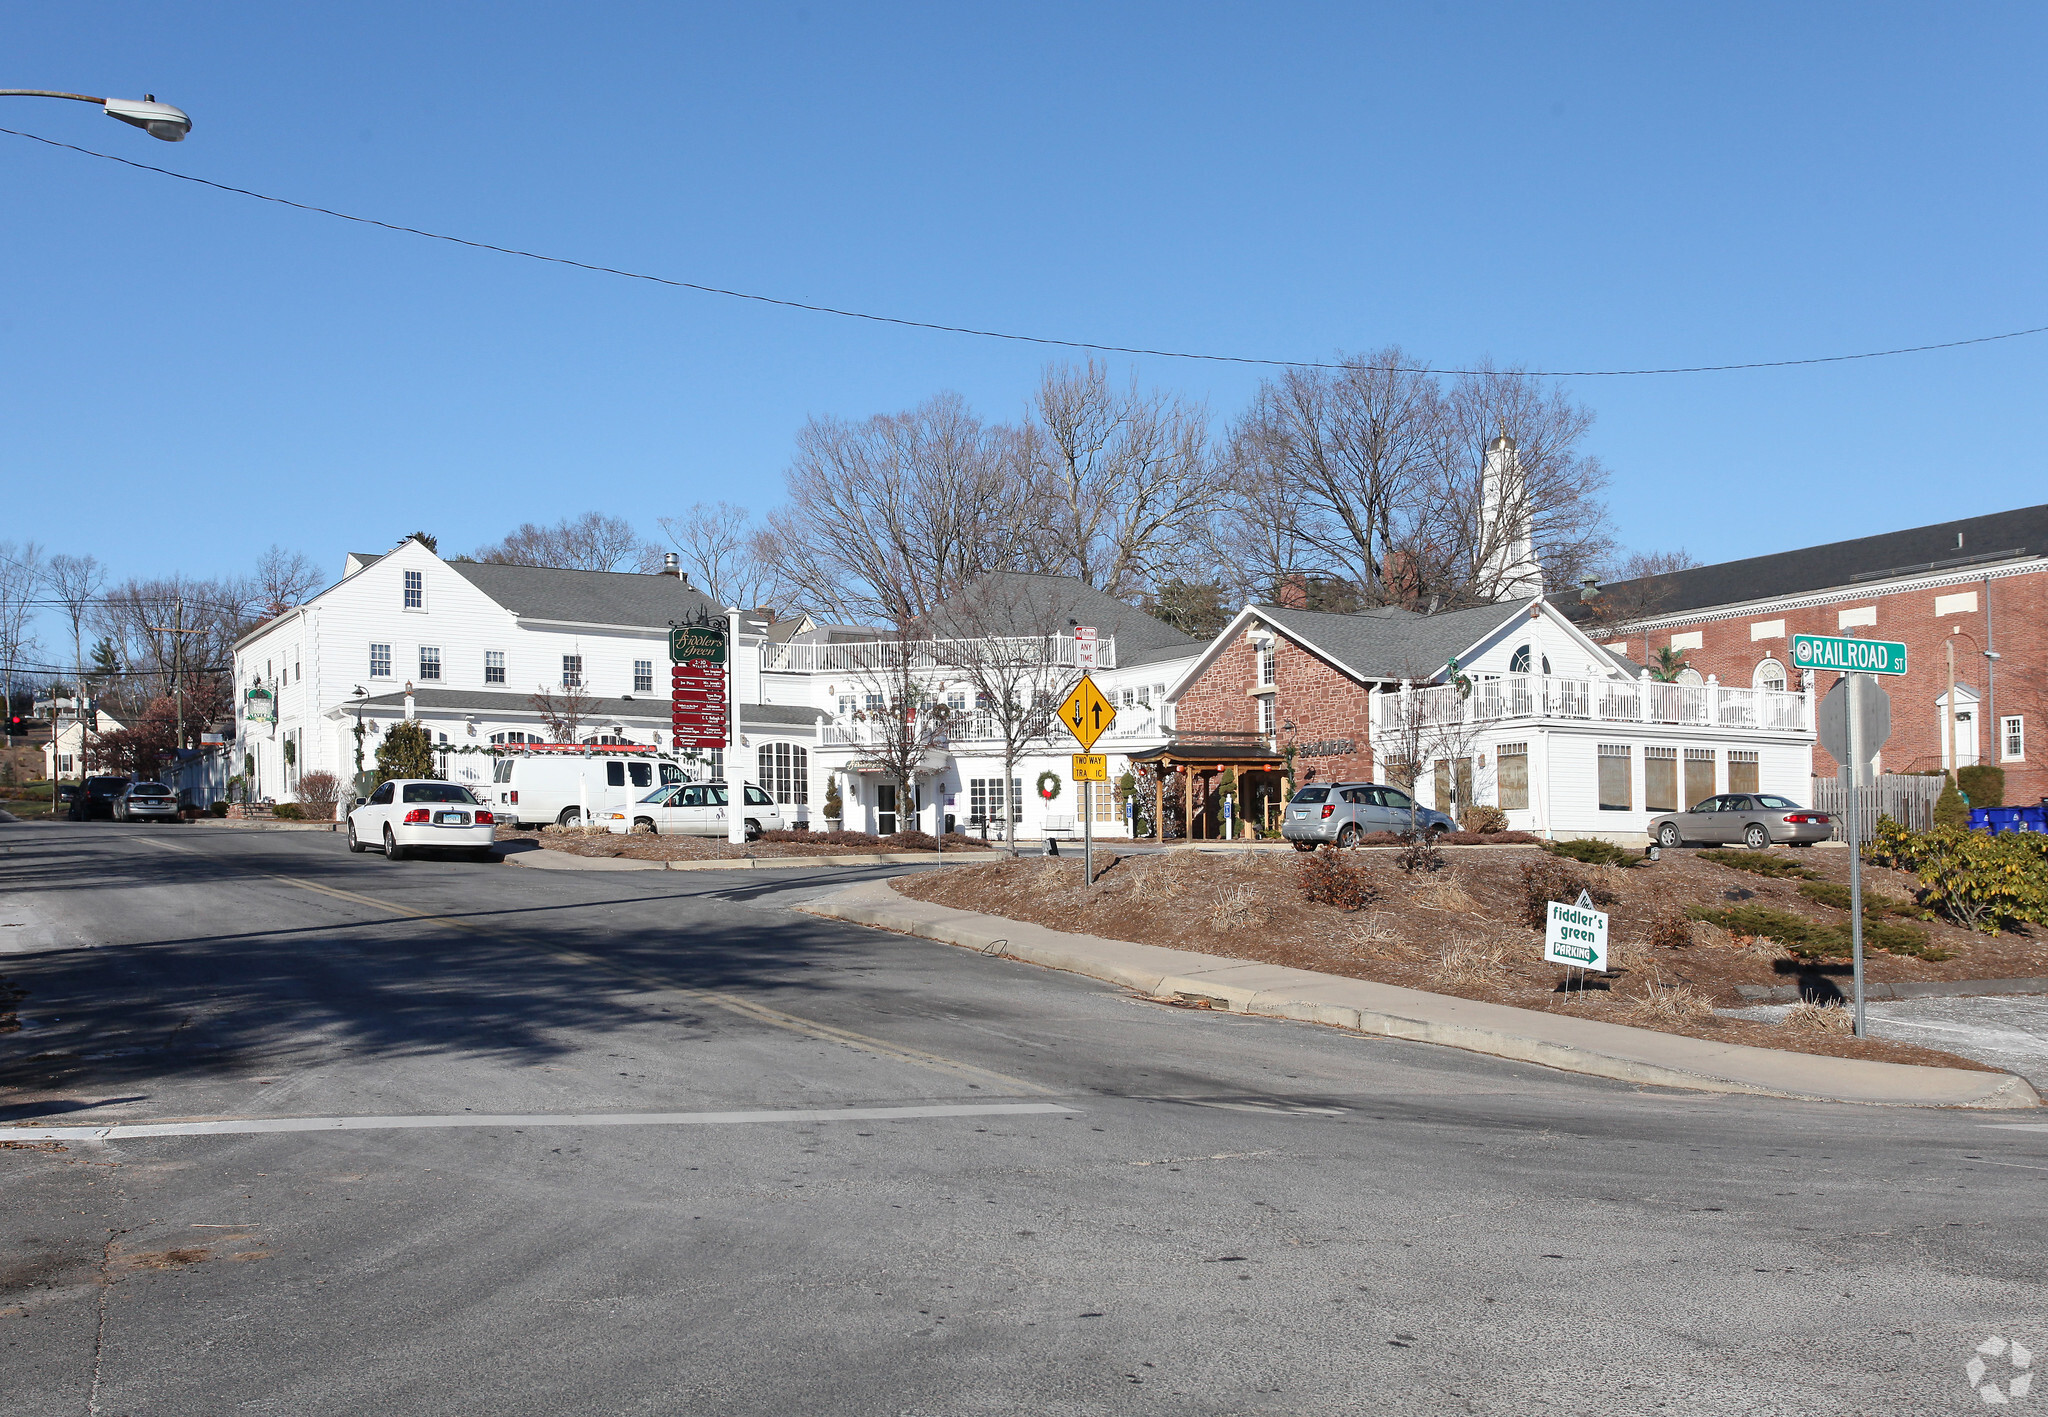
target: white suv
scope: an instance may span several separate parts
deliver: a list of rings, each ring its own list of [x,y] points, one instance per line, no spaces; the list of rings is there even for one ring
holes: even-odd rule
[[[461,851],[477,860],[491,860],[496,827],[495,815],[460,784],[436,780],[395,779],[382,784],[366,799],[359,799],[348,817],[348,849],[357,854],[381,847],[388,860],[401,860],[414,851]]]

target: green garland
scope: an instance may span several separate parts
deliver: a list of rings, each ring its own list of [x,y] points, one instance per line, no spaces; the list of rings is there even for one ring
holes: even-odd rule
[[[1049,802],[1056,799],[1062,790],[1062,780],[1056,773],[1048,770],[1041,773],[1036,780],[1037,790],[1042,799]]]

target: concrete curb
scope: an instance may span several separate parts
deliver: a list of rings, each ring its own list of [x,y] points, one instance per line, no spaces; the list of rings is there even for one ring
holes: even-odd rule
[[[909,864],[942,865],[986,864],[998,858],[993,854],[907,852],[758,858],[754,857],[682,861],[660,861],[626,857],[596,858],[543,849],[503,854],[509,863],[538,869],[600,871],[673,870],[677,871],[789,869],[824,866],[842,867]]]
[[[874,880],[795,907],[808,913],[896,931],[1102,979],[1157,997],[1203,998],[1236,1012],[1316,1022],[1387,1037],[1424,1042],[1628,1082],[1705,1091],[1864,1104],[1992,1109],[2037,1108],[2041,1100],[2027,1080],[2012,1074],[1854,1060],[1721,1043],[1306,971],[1065,932],[904,898],[885,881]]]

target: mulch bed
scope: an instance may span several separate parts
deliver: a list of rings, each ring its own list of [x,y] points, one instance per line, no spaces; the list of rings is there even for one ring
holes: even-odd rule
[[[1098,885],[1086,892],[1078,859],[1008,861],[898,879],[895,888],[914,898],[1080,933],[1325,972],[1532,1009],[1543,1009],[1728,1042],[1839,1056],[1979,1069],[1985,1065],[1914,1045],[1714,1015],[1710,1008],[1744,1006],[1736,984],[1799,985],[1809,993],[1851,992],[1847,960],[1802,960],[1769,941],[1682,919],[1684,906],[1758,905],[1839,926],[1848,916],[1797,893],[1798,880],[1774,880],[1703,859],[1697,850],[1666,851],[1660,861],[1626,868],[1564,862],[1611,895],[1611,976],[1582,991],[1561,992],[1567,971],[1542,959],[1541,931],[1525,923],[1524,866],[1557,861],[1539,848],[1493,847],[1446,851],[1447,865],[1435,874],[1401,872],[1392,849],[1324,854],[1362,871],[1378,898],[1354,911],[1307,902],[1297,885],[1308,856],[1255,853],[1098,854]],[[2048,976],[2048,931],[1977,935],[1942,921],[1912,921],[1948,959],[1933,960],[1866,949],[1866,978],[1872,982]],[[1829,880],[1846,883],[1850,862],[1844,850],[1772,852]],[[1918,882],[1910,874],[1865,866],[1865,892],[1907,899]]]
[[[586,857],[676,861],[792,857],[823,857],[910,851],[933,851],[937,844],[929,834],[905,832],[886,837],[850,832],[768,832],[757,842],[737,845],[712,837],[636,834],[630,836],[557,827],[528,830],[500,827],[496,840],[535,840],[547,849]],[[943,850],[987,852],[988,844],[954,833],[946,837]]]

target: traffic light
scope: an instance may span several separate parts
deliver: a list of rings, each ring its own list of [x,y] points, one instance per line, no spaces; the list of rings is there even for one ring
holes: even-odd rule
[[[14,714],[7,719],[7,736],[27,736],[27,720],[24,715]]]

